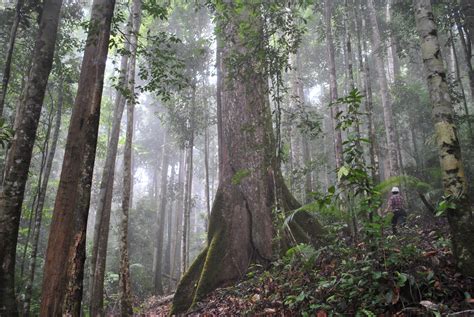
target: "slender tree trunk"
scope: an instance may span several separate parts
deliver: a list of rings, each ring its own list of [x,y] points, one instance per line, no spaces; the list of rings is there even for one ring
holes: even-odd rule
[[[21,18],[22,10],[24,4],[24,0],[17,0],[15,8],[15,13],[13,23],[11,28],[9,41],[8,43],[7,50],[4,67],[3,71],[2,84],[0,92],[0,117],[4,116],[3,115],[5,100],[7,92],[9,82],[10,78],[12,58],[16,39],[17,32]]]
[[[208,229],[208,225],[210,217],[211,208],[210,195],[209,171],[209,134],[208,127],[206,126],[204,136],[204,154],[205,176],[205,187],[206,209],[207,214],[206,223],[206,230]],[[206,113],[206,125],[208,124],[208,119]]]
[[[28,80],[23,94],[23,98],[15,122],[15,135],[6,159],[3,187],[0,193],[0,315],[14,316],[18,314],[16,305],[14,280],[16,249],[23,197],[35,139],[48,79],[52,66],[59,20],[60,9],[62,4],[62,0],[46,0],[43,5],[43,11],[36,40],[31,69]]]
[[[335,59],[335,51],[332,30],[332,15],[331,0],[324,0],[324,13],[326,29],[326,40],[327,54],[329,69],[330,100],[331,103],[336,101],[338,97],[337,86],[337,81]],[[343,162],[342,134],[340,128],[337,128],[338,122],[336,116],[339,112],[339,107],[336,105],[330,107],[331,115],[332,118],[335,137],[334,138],[334,143],[336,163],[336,171],[342,166]]]
[[[169,205],[167,215],[167,241],[164,258],[164,271],[168,278],[168,285],[166,293],[170,293],[172,288],[173,280],[171,265],[172,265],[172,260],[171,251],[175,242],[174,240],[173,223],[175,192],[174,188],[175,180],[175,163],[170,163],[171,172],[170,179],[168,184],[169,198]]]
[[[459,14],[456,10],[454,13],[455,25],[457,28],[461,44],[463,48],[464,54],[465,62],[467,69],[470,87],[471,92],[471,96],[474,96],[474,69],[471,61],[472,57],[472,47],[471,38],[468,31],[463,27]],[[466,18],[466,22],[468,21]]]
[[[122,217],[120,227],[120,261],[119,284],[119,298],[122,316],[129,316],[133,315],[133,307],[131,289],[129,260],[128,247],[128,224],[129,212],[131,204],[132,188],[132,150],[134,123],[134,115],[135,99],[134,95],[135,87],[135,69],[139,30],[141,22],[141,0],[134,0],[132,4],[132,12],[133,18],[131,44],[132,52],[129,63],[128,87],[131,98],[127,101],[127,125],[124,155],[123,193],[122,200]]]
[[[154,280],[154,290],[157,295],[163,295],[163,277],[162,279],[163,271],[163,255],[164,235],[166,216],[167,195],[168,183],[169,155],[169,150],[167,146],[166,145],[166,140],[163,149],[163,157],[161,169],[160,198],[159,211],[157,215],[158,221],[158,227],[156,241],[157,252],[156,261],[156,266]]]
[[[91,25],[97,25],[97,28],[91,28],[88,35],[80,75],[78,89],[69,128],[60,180],[53,213],[45,263],[41,305],[41,315],[50,316],[65,314],[79,315],[82,297],[85,253],[85,239],[93,170],[95,158],[103,83],[109,42],[111,22],[115,4],[115,0],[95,0],[92,7],[91,18]]]
[[[185,167],[185,159],[184,150],[180,150],[179,168],[178,177],[178,193],[176,199],[177,199],[176,214],[176,221],[175,238],[176,242],[174,250],[173,263],[172,268],[172,272],[171,276],[174,277],[180,278],[182,273],[181,269],[182,265],[181,263],[182,233],[183,228],[184,198],[184,189]]]
[[[188,147],[186,151],[187,155],[186,172],[185,192],[184,199],[184,219],[182,235],[182,257],[181,255],[182,263],[181,273],[185,273],[189,265],[189,247],[190,225],[190,219],[192,204],[192,191],[193,169],[193,158],[194,136],[191,136]]]
[[[31,235],[34,229],[33,228],[34,224],[33,221],[36,216],[36,208],[38,197],[40,193],[44,171],[45,166],[48,152],[49,142],[50,135],[52,126],[52,121],[54,117],[53,113],[54,101],[51,104],[51,109],[47,122],[47,129],[45,137],[42,148],[40,149],[41,153],[40,169],[38,175],[38,181],[36,187],[36,191],[33,196],[33,200],[30,211],[30,215],[27,236],[24,245],[20,270],[20,280],[23,281],[24,272],[24,268],[27,261],[26,256],[27,251]]]
[[[465,93],[464,86],[462,82],[459,65],[458,57],[453,33],[451,29],[450,27],[449,32],[451,39],[451,46],[453,54],[454,60],[454,64],[456,80],[462,93],[464,111],[467,118],[467,121],[469,132],[470,137],[473,142],[474,140],[474,133],[473,131],[468,109],[467,100]]]
[[[224,1],[216,12],[218,21],[225,22],[222,31],[228,38],[223,49],[223,72],[224,76],[222,94],[222,142],[225,146],[220,148],[223,168],[212,210],[209,227],[207,247],[200,253],[180,282],[174,297],[172,314],[184,313],[197,301],[220,285],[237,279],[243,276],[251,263],[269,263],[273,257],[273,244],[274,230],[272,224],[272,213],[273,207],[284,210],[296,209],[300,206],[291,195],[284,183],[276,153],[276,143],[273,135],[270,105],[268,98],[268,83],[264,70],[266,57],[256,52],[264,52],[264,42],[260,6],[246,1],[245,6],[236,8],[233,1]],[[297,241],[315,242],[309,235],[321,233],[321,228],[314,218],[306,218],[307,213],[296,213],[294,218],[304,217],[290,227]],[[228,60],[236,57],[243,61],[236,70]],[[252,27],[242,35],[239,26],[243,21]]]
[[[103,316],[103,300],[104,284],[106,260],[111,210],[115,172],[115,168],[120,132],[120,127],[126,100],[119,90],[117,89],[110,140],[107,149],[106,158],[102,174],[94,230],[92,256],[91,254],[90,283],[90,289],[89,293],[90,299],[90,312],[91,316]],[[128,54],[124,54],[121,58],[120,75],[119,83],[120,87],[124,87],[128,81]],[[127,39],[124,44],[125,51],[130,51],[130,45],[128,39],[131,32],[131,17],[128,23],[127,30],[125,34]]]
[[[32,250],[28,273],[29,274],[25,288],[25,297],[23,307],[23,312],[24,316],[29,316],[32,293],[32,288],[34,280],[36,268],[36,264],[38,249],[42,218],[44,206],[47,194],[47,189],[55,153],[56,153],[57,144],[59,137],[64,96],[64,87],[61,79],[59,90],[55,125],[45,167],[44,174],[36,206],[35,215],[35,223],[33,231]]]
[[[383,47],[376,15],[374,0],[367,0],[368,6],[368,12],[372,30],[372,39],[374,51],[373,57],[375,61],[375,66],[377,70],[380,88],[382,103],[384,120],[386,133],[386,137],[389,154],[390,172],[390,176],[396,176],[400,173],[399,169],[397,148],[396,145],[396,134],[394,125],[391,100],[382,56],[382,51]]]
[[[224,44],[223,40],[220,38],[223,36],[218,33],[216,36],[216,95],[217,129],[218,144],[218,148],[222,148],[224,145],[222,144],[223,140],[222,119],[222,93],[223,77],[222,70],[223,66],[222,61],[222,52]],[[219,164],[218,168],[219,172],[218,171],[219,179],[223,169],[222,163],[223,161],[222,155],[224,154],[220,151],[218,151],[218,160]]]
[[[453,248],[453,252],[457,260],[457,264],[464,274],[468,276],[474,276],[474,219],[468,196],[468,186],[461,157],[461,150],[454,118],[454,112],[446,80],[446,74],[438,40],[436,25],[432,11],[430,0],[414,0],[417,30],[421,38],[421,46],[423,61],[426,71],[426,75],[432,106],[432,114],[434,123],[443,179],[444,193],[453,201],[453,206],[447,210],[447,216],[451,228]]]
[[[465,24],[465,25],[470,41],[471,44],[474,44],[474,2],[473,4],[471,0],[461,0],[461,10],[464,16]]]
[[[393,70],[393,78],[395,82],[401,75],[400,62],[397,51],[397,42],[394,36],[393,32],[393,28],[390,24],[392,19],[392,7],[394,0],[389,0],[390,1],[387,1],[386,20],[388,25],[389,23],[390,30],[389,37],[388,42],[389,40],[389,56]]]

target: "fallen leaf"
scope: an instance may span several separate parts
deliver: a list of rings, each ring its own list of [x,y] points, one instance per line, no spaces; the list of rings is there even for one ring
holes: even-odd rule
[[[420,305],[421,305],[430,310],[436,310],[438,309],[438,305],[430,301],[420,301]]]
[[[320,310],[318,311],[316,316],[319,317],[327,317],[327,313],[323,310]]]
[[[276,309],[272,308],[265,308],[264,311],[264,313],[268,314],[272,314],[276,313]]]
[[[437,254],[437,253],[436,249],[435,251],[431,251],[423,253],[423,257],[429,257],[433,256]]]
[[[260,300],[260,296],[259,294],[255,294],[251,297],[251,301],[254,302],[254,303],[259,301]]]

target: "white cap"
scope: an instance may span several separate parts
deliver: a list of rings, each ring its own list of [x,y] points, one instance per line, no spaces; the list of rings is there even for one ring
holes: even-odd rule
[[[400,192],[399,188],[397,187],[393,187],[391,191],[392,193],[396,193]]]

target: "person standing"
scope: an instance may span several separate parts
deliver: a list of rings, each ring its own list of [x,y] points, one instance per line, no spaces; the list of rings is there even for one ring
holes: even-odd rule
[[[398,187],[393,187],[391,191],[391,197],[389,198],[388,205],[385,211],[385,213],[390,210],[393,214],[392,223],[392,228],[393,234],[397,234],[397,225],[400,224],[400,225],[404,223],[406,217],[405,204]]]

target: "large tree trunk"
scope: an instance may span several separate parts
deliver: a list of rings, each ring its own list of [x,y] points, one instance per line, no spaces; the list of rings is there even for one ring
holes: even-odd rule
[[[48,79],[52,66],[59,20],[60,9],[62,4],[62,0],[46,0],[43,5],[43,12],[33,54],[32,66],[15,122],[15,135],[6,159],[3,187],[0,196],[0,315],[17,315],[15,296],[14,281],[16,248],[22,204],[35,138]]]
[[[169,150],[166,146],[166,137],[165,139],[165,146],[162,148],[163,152],[163,157],[161,169],[161,175],[159,212],[157,214],[158,223],[158,227],[156,241],[156,257],[154,283],[154,290],[157,295],[163,295],[163,281],[162,277],[163,269],[163,245],[165,225],[167,196],[168,182],[169,156]]]
[[[88,35],[82,64],[77,93],[70,122],[60,180],[53,213],[45,263],[41,307],[41,315],[48,316],[55,316],[63,314],[79,315],[81,306],[85,255],[85,239],[90,198],[92,177],[95,158],[103,83],[109,42],[111,22],[115,4],[115,0],[94,0],[91,15],[91,24],[98,27],[91,28]]]
[[[33,235],[31,256],[28,273],[29,273],[25,289],[25,296],[23,308],[23,312],[25,316],[29,316],[30,312],[30,306],[32,294],[32,287],[34,280],[36,268],[36,264],[42,219],[44,204],[46,199],[48,183],[56,150],[60,130],[64,90],[62,81],[61,79],[59,91],[56,116],[56,120],[48,155],[44,170],[44,174],[36,205],[35,216],[35,223],[33,231]]]
[[[90,289],[89,293],[90,299],[90,310],[91,316],[99,316],[103,315],[103,298],[106,260],[109,231],[115,169],[121,122],[126,101],[126,99],[118,89],[117,89],[110,140],[107,149],[106,158],[102,174],[94,229],[93,246],[91,258],[90,279]],[[128,54],[124,54],[121,58],[120,75],[119,83],[120,87],[124,87],[128,81]],[[126,39],[131,32],[131,26],[132,22],[130,17],[127,28]],[[124,50],[129,52],[130,48],[129,40],[126,40],[124,44]]]
[[[399,171],[398,156],[396,142],[396,135],[393,118],[392,107],[388,84],[384,66],[383,58],[382,54],[383,48],[374,4],[374,0],[367,0],[369,18],[372,30],[372,39],[374,52],[373,57],[375,61],[375,66],[377,70],[380,88],[382,103],[384,120],[386,133],[386,137],[389,154],[390,172],[390,176],[398,176],[400,172]]]
[[[13,22],[10,33],[10,36],[7,48],[3,73],[1,90],[0,91],[0,117],[3,117],[4,105],[6,96],[9,82],[10,78],[12,58],[16,39],[17,32],[21,18],[22,11],[24,0],[17,0],[15,8],[15,13]]]
[[[414,0],[417,29],[421,39],[421,46],[423,61],[426,70],[427,80],[432,106],[432,111],[441,166],[443,174],[443,183],[445,195],[453,201],[453,206],[447,210],[447,216],[451,228],[453,247],[453,252],[457,260],[457,264],[464,274],[468,276],[474,276],[474,220],[468,196],[468,185],[461,157],[461,152],[456,125],[455,125],[453,105],[449,93],[444,66],[437,35],[437,29],[432,10],[430,0]]]
[[[212,210],[208,234],[208,245],[196,259],[180,282],[174,297],[172,314],[186,312],[193,304],[218,286],[235,280],[243,276],[251,263],[259,262],[265,264],[274,258],[273,246],[274,229],[272,223],[272,208],[288,210],[300,207],[285,186],[276,156],[271,117],[267,93],[268,85],[264,67],[265,56],[255,53],[264,51],[262,25],[258,7],[246,1],[244,7],[235,8],[233,2],[225,1],[217,13],[220,20],[225,26],[222,32],[228,36],[222,52],[224,78],[222,82],[222,145],[219,149],[223,161],[219,184]],[[321,233],[321,227],[314,219],[304,217],[305,213],[296,213],[291,227],[297,240],[315,241],[307,236]],[[237,31],[242,20],[252,27],[243,35]],[[237,70],[229,62],[230,58],[243,57]],[[224,11],[228,20],[223,20]],[[306,220],[298,223],[302,216]]]
[[[129,316],[133,315],[129,260],[128,247],[128,225],[129,211],[132,203],[131,199],[132,195],[132,150],[134,123],[134,109],[136,100],[134,96],[135,86],[135,69],[139,31],[141,22],[141,0],[134,0],[132,4],[132,12],[133,18],[131,44],[132,52],[129,63],[128,87],[131,98],[127,101],[127,123],[126,138],[124,152],[123,196],[122,199],[122,217],[120,227],[120,260],[119,283],[119,297],[121,312],[121,316]]]
[[[324,12],[326,31],[326,43],[329,72],[330,100],[331,103],[336,101],[338,97],[337,86],[337,82],[335,58],[335,52],[332,28],[332,15],[331,0],[324,0]],[[337,127],[338,121],[335,116],[339,113],[339,107],[336,105],[332,105],[330,109],[332,120],[332,125],[335,135],[334,142],[336,169],[337,170],[343,165],[343,158],[342,135],[341,130]]]

